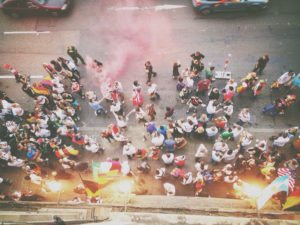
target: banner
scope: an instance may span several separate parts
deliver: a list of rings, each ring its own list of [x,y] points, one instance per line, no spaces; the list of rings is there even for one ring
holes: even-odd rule
[[[261,209],[270,198],[275,194],[279,192],[284,191],[288,194],[289,184],[289,176],[287,175],[278,177],[270,184],[265,188],[260,196],[257,200],[256,205],[257,205],[257,209]]]

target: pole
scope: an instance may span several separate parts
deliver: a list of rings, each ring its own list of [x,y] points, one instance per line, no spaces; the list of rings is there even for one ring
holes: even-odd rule
[[[60,200],[62,190],[60,190],[58,195],[57,204],[58,206],[60,202]]]
[[[127,212],[127,208],[128,200],[129,192],[126,192],[125,200],[124,207],[124,212]]]

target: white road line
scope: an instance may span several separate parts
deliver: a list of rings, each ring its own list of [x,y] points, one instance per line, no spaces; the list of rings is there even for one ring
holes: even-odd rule
[[[52,32],[48,31],[40,31],[42,32],[34,31],[7,31],[3,32],[4,35],[8,35],[19,34],[37,34],[35,35],[44,34],[49,34]]]
[[[246,127],[245,130],[250,132],[251,133],[264,133],[268,134],[273,133],[278,133],[283,131],[289,128],[290,127],[280,128],[258,128]],[[91,131],[96,132],[100,132],[105,129],[107,128],[105,127],[90,127],[82,126],[84,127],[79,127],[80,131],[84,131],[91,132]]]
[[[108,8],[108,10],[119,11],[126,11],[143,10],[152,10],[157,11],[168,10],[172,10],[180,8],[184,8],[188,6],[184,5],[169,5],[163,4],[165,5],[160,5],[149,7],[139,7],[135,6],[115,7]]]
[[[0,75],[0,79],[15,79],[15,76],[11,75]],[[45,76],[37,75],[30,75],[30,78],[35,79],[39,79],[44,77]]]

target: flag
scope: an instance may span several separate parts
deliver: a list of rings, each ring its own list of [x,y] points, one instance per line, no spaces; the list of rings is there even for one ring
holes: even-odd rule
[[[289,185],[288,183],[289,189],[290,191],[294,191],[295,183],[294,174],[289,170],[291,169],[285,168],[279,168],[277,171],[277,173],[279,177],[282,176],[288,175],[289,177]]]
[[[288,188],[289,180],[289,176],[287,175],[283,176],[278,177],[262,191],[262,193],[256,202],[257,208],[257,209],[261,209],[270,198],[275,194],[279,192],[284,191],[287,193],[288,193],[289,186]]]
[[[82,180],[82,182],[85,188],[86,192],[89,197],[94,197],[99,195],[100,193],[101,188],[100,184],[97,183],[93,181],[86,180]]]
[[[119,176],[120,176],[121,164],[117,161],[112,161],[108,162],[94,162],[92,163],[93,175],[93,179],[97,182],[102,185],[106,184],[110,181],[114,179]]]
[[[290,208],[294,206],[296,206],[300,204],[300,188],[296,190],[288,196],[286,201],[284,205],[283,204],[283,208],[284,210]]]

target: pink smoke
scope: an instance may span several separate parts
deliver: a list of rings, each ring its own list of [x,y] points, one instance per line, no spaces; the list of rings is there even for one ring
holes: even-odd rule
[[[160,12],[156,12],[153,10],[120,11],[108,10],[108,8],[118,7],[135,6],[142,7],[156,5],[151,1],[141,1],[137,0],[125,1],[116,1],[108,0],[106,1],[101,1],[100,5],[94,7],[98,9],[100,8],[104,9],[97,13],[97,19],[102,21],[93,27],[92,29],[95,35],[99,36],[99,43],[105,43],[105,50],[108,54],[103,58],[96,59],[104,63],[104,68],[101,76],[90,68],[87,68],[89,73],[94,79],[93,84],[97,80],[98,86],[116,79],[126,78],[131,68],[142,73],[144,72],[143,66],[145,61],[147,60],[160,62],[161,60],[157,54],[160,49],[171,48],[171,32],[169,18],[167,18],[167,14]],[[92,60],[90,57],[88,63]]]

